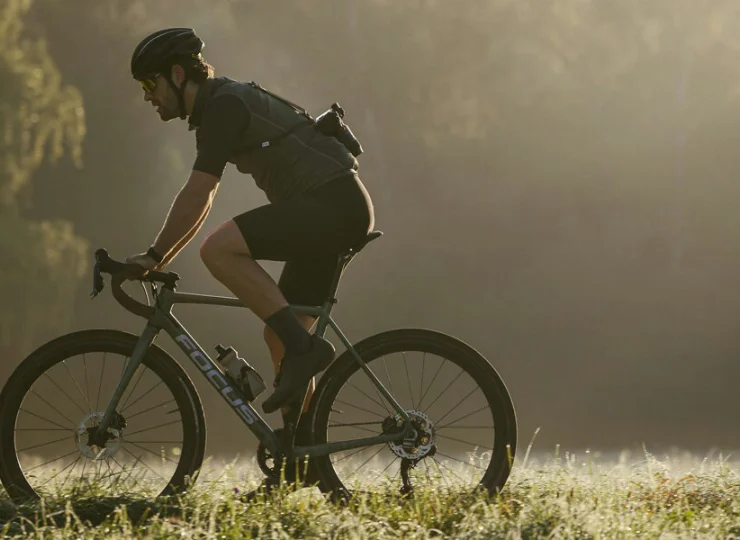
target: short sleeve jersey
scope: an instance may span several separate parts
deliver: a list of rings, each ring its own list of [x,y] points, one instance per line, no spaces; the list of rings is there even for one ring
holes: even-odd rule
[[[356,158],[336,139],[321,134],[309,120],[287,104],[250,84],[222,77],[205,81],[199,88],[189,123],[190,129],[195,130],[197,154],[193,169],[221,177],[227,163],[235,164],[240,172],[252,175],[258,187],[264,191],[271,202],[288,199],[297,194],[309,191],[340,177],[356,174],[358,167]],[[266,141],[277,141],[266,145]]]

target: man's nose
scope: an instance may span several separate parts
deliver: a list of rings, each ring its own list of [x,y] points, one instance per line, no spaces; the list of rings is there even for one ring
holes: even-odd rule
[[[152,97],[151,93],[145,91],[144,94],[144,100],[145,102],[149,102],[152,101]]]

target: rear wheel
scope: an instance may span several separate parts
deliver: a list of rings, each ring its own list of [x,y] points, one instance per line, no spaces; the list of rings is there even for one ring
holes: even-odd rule
[[[0,396],[0,479],[13,499],[71,496],[75,498],[170,495],[183,491],[202,464],[205,446],[205,422],[199,396],[188,376],[177,362],[156,345],[150,347],[119,402],[114,420],[104,434],[96,429],[134,349],[138,337],[124,332],[108,330],[88,330],[63,336],[41,347],[22,362],[7,382]]]
[[[358,354],[412,419],[415,435],[402,441],[349,450],[315,458],[323,483],[337,495],[344,497],[356,492],[398,493],[407,494],[418,488],[471,492],[482,489],[492,494],[503,487],[508,478],[516,449],[517,435],[516,414],[506,386],[496,371],[484,357],[463,342],[441,333],[425,330],[405,329],[380,334],[366,339],[354,346]],[[314,443],[318,444],[370,437],[399,430],[402,420],[348,351],[338,358],[322,378],[312,401]]]

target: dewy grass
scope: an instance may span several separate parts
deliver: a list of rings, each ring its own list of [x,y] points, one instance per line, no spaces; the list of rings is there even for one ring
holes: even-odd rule
[[[134,537],[229,538],[555,538],[740,538],[740,467],[726,458],[655,457],[645,451],[637,462],[626,459],[604,460],[591,454],[558,454],[518,461],[504,492],[498,496],[469,495],[451,490],[428,489],[418,486],[412,499],[405,499],[394,493],[361,495],[345,504],[331,503],[314,488],[294,492],[287,489],[246,503],[239,497],[260,482],[255,464],[248,462],[218,463],[211,459],[192,490],[179,498],[167,501],[128,497],[106,498],[103,492],[79,501],[55,495],[41,503],[17,506],[5,497],[0,499],[0,526],[5,537],[74,538],[129,538]]]

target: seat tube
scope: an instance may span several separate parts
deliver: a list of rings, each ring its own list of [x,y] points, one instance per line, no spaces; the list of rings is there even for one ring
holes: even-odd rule
[[[326,314],[330,315],[334,305],[338,302],[336,295],[341,277],[345,264],[343,256],[339,255],[337,258],[337,263],[329,291],[329,295],[323,307]],[[320,317],[315,332],[315,334],[320,337],[324,337],[328,324],[329,317]]]

